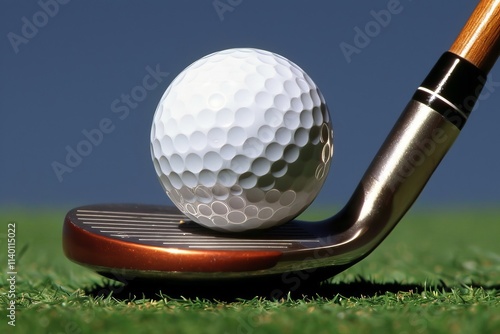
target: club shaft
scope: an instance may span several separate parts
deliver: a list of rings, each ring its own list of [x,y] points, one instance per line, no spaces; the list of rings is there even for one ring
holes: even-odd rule
[[[347,205],[334,220],[341,221],[345,220],[352,221],[352,231],[362,230],[364,234],[353,243],[346,243],[342,245],[345,249],[338,249],[339,253],[349,253],[354,257],[363,257],[377,246],[388,234],[415,201],[459,134],[467,119],[486,81],[486,76],[498,57],[499,53],[500,27],[500,0],[483,0],[478,5],[450,50],[441,57],[417,90],[373,160]]]
[[[500,49],[500,0],[481,0],[451,47],[449,51],[467,60],[476,66],[484,72],[488,73],[496,61],[498,57]]]

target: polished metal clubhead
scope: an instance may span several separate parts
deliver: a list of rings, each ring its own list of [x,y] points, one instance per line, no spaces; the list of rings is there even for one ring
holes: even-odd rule
[[[367,170],[347,205],[335,216],[320,222],[304,222],[296,220],[272,229],[244,234],[223,234],[201,227],[190,221],[177,208],[145,205],[93,205],[72,209],[65,218],[63,244],[65,254],[72,260],[109,277],[120,277],[194,282],[198,281],[237,280],[276,277],[284,278],[291,273],[305,272],[320,279],[340,272],[367,256],[390,232],[412,205],[460,132],[486,80],[486,75],[498,56],[500,15],[490,15],[500,13],[499,4],[488,1],[482,1],[457,40],[469,40],[462,49],[454,45],[453,52],[446,52],[439,60],[414,95]],[[471,48],[475,57],[469,58]],[[468,24],[473,20],[482,24]]]

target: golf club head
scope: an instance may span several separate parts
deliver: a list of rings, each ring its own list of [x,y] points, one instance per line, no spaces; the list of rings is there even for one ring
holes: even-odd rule
[[[84,206],[71,210],[66,216],[63,232],[63,247],[67,257],[104,275],[116,279],[153,279],[166,281],[189,282],[278,278],[281,282],[297,277],[318,280],[337,274],[364,258],[380,244],[412,205],[459,134],[469,115],[473,105],[486,81],[486,75],[498,56],[500,4],[486,0],[480,3],[452,48],[441,57],[417,90],[371,163],[346,206],[331,218],[317,222],[293,221],[271,229],[243,234],[224,234],[204,228],[191,221],[176,208],[162,206],[113,204]],[[484,26],[495,32],[490,39],[481,38],[486,34]],[[471,41],[462,48],[456,45],[460,39]]]
[[[64,229],[64,248],[67,256],[76,262],[89,267],[105,276],[113,278],[121,277],[125,279],[152,279],[168,281],[183,281],[240,280],[248,278],[269,278],[279,276],[284,273],[324,266],[319,263],[313,264],[303,260],[308,256],[321,262],[321,252],[329,253],[328,246],[332,244],[331,238],[346,238],[349,233],[348,227],[342,232],[342,226],[338,225],[333,228],[324,222],[310,223],[295,220],[284,225],[257,232],[242,234],[229,234],[210,230],[191,221],[175,207],[146,205],[123,204],[91,205],[73,209],[67,214]],[[346,258],[341,262],[349,262]]]

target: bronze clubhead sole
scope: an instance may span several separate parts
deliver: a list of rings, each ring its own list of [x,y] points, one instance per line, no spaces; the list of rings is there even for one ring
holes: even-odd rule
[[[63,246],[66,256],[73,261],[114,279],[121,277],[128,279],[170,281],[186,283],[249,280],[272,278],[287,280],[290,274],[321,279],[337,274],[365,257],[378,246],[400,220],[414,202],[462,129],[486,80],[486,76],[498,57],[500,48],[500,0],[483,0],[478,5],[449,51],[444,53],[415,93],[370,165],[346,206],[335,216],[319,222],[306,222],[295,220],[272,229],[243,234],[225,234],[206,229],[191,221],[175,207],[131,204],[104,204],[83,206],[72,210],[66,215],[63,231]]]

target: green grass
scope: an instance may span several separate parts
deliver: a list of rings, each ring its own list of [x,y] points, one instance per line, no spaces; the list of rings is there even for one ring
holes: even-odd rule
[[[61,251],[61,228],[64,212],[22,211],[1,214],[0,287],[0,299],[2,314],[0,318],[0,333],[124,333],[160,332],[171,333],[448,333],[500,333],[500,209],[464,209],[459,212],[413,210],[369,257],[318,288],[285,294],[278,301],[258,295],[240,299],[226,297],[217,299],[191,293],[190,298],[182,297],[182,292],[164,287],[160,290],[144,287],[144,291],[125,288],[67,260]],[[10,220],[17,223],[17,311],[15,328],[8,326],[5,308],[8,301],[6,274],[6,225]]]

